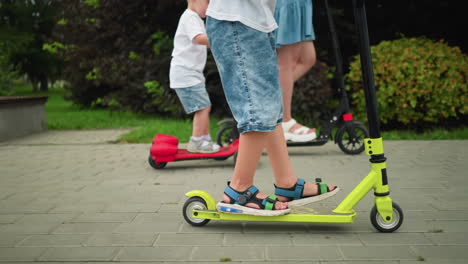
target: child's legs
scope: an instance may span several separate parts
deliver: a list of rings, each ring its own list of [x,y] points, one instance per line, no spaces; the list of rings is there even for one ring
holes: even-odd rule
[[[272,132],[268,133],[268,138],[266,141],[266,147],[269,159],[274,173],[275,179],[275,186],[282,188],[289,188],[295,185],[298,179],[294,174],[291,164],[289,160],[288,152],[286,143],[283,135],[283,131],[279,125],[278,128]],[[318,194],[318,186],[314,183],[307,182],[304,186],[303,196],[307,196],[314,195]],[[281,201],[287,201],[287,198],[283,197],[277,197]],[[330,187],[331,190],[334,190],[334,187]]]
[[[230,183],[231,188],[240,191],[244,191],[254,184],[254,176],[258,163],[267,140],[272,132],[262,132],[253,131],[249,132],[241,133],[240,137],[237,162],[235,167],[233,176]],[[274,209],[287,209],[287,203],[277,203]],[[256,197],[260,199],[265,199],[268,195],[264,193],[259,193]],[[244,205],[253,208],[258,208],[258,205],[251,203]],[[227,203],[229,202],[229,198],[224,194],[223,201]]]
[[[285,186],[291,186],[295,184],[297,180],[294,174],[291,164],[289,160],[289,156],[286,143],[281,126],[278,126],[273,132],[269,133],[268,138],[266,142],[266,148],[275,179],[275,184],[282,187]]]
[[[275,129],[277,124],[281,123],[282,117],[282,97],[278,75],[278,66],[274,41],[271,35],[250,28],[238,22],[221,21],[208,17],[207,24],[207,30],[213,54],[217,64],[226,98],[234,117],[237,122],[240,133],[252,131],[267,132]]]
[[[205,135],[209,133],[209,116],[211,109],[211,103],[207,92],[205,86],[206,85],[202,83],[190,87],[182,88],[175,88],[176,93],[183,106],[184,109],[187,114],[195,113],[193,120],[192,136],[197,137]]]
[[[209,133],[209,124],[211,107],[208,107],[195,112],[193,120],[193,127],[192,136],[195,137],[199,137],[210,134]]]
[[[252,131],[240,134],[240,138],[239,145],[237,161],[236,165],[234,169],[234,173],[231,181],[230,186],[237,190],[245,190],[254,184],[254,175],[260,158],[263,150],[265,147],[267,138],[267,134],[272,132],[260,132]]]
[[[210,17],[207,21],[207,30],[213,54],[217,63],[226,97],[234,117],[238,123],[238,128],[241,133],[237,161],[230,186],[237,191],[244,191],[253,184],[255,171],[269,135],[282,121],[282,99],[278,76],[277,59],[275,53],[274,42],[270,35],[249,28],[238,22],[219,21]],[[284,203],[277,203],[275,209],[284,209],[288,205]],[[258,193],[257,198],[263,198],[268,196],[263,193]],[[228,196],[224,196],[224,201],[229,202]],[[257,207],[254,203],[246,206]]]

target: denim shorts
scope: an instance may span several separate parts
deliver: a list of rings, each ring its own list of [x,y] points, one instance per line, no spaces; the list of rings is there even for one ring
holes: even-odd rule
[[[282,121],[283,110],[282,97],[282,91],[280,87],[275,42],[272,34],[255,30],[239,22],[223,21],[208,17],[206,26],[212,53],[217,64],[226,98],[233,115],[237,122],[240,133],[252,131],[268,132],[274,130]]]
[[[211,102],[204,83],[201,83],[190,87],[178,88],[173,89],[176,91],[178,97],[181,102],[186,113],[189,114],[206,108],[211,106]]]

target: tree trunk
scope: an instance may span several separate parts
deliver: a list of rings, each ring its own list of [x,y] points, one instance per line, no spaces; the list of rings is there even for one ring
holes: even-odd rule
[[[40,90],[44,92],[48,91],[48,80],[47,75],[46,77],[45,75],[40,77]]]
[[[31,80],[32,86],[33,88],[33,92],[38,92],[38,82],[35,80]]]

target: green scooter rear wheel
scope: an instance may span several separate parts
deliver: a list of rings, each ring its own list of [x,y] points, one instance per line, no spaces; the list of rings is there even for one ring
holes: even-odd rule
[[[183,216],[186,221],[193,226],[203,226],[207,224],[210,220],[210,219],[197,218],[193,215],[193,211],[196,210],[207,210],[207,206],[205,200],[199,197],[190,197],[185,203],[183,207]]]

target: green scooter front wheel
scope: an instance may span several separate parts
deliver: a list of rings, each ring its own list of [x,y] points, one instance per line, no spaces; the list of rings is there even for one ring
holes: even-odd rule
[[[183,207],[183,216],[186,221],[193,226],[203,226],[207,224],[210,220],[210,219],[197,218],[193,215],[193,211],[196,210],[208,210],[205,200],[200,197],[190,197],[185,203]]]
[[[386,222],[378,212],[376,206],[373,207],[370,213],[370,219],[372,224],[378,231],[386,233],[390,233],[395,231],[400,227],[403,222],[403,218],[404,218],[402,209],[400,207],[397,203],[393,202],[392,203],[393,210],[392,215],[392,219],[390,222]]]

